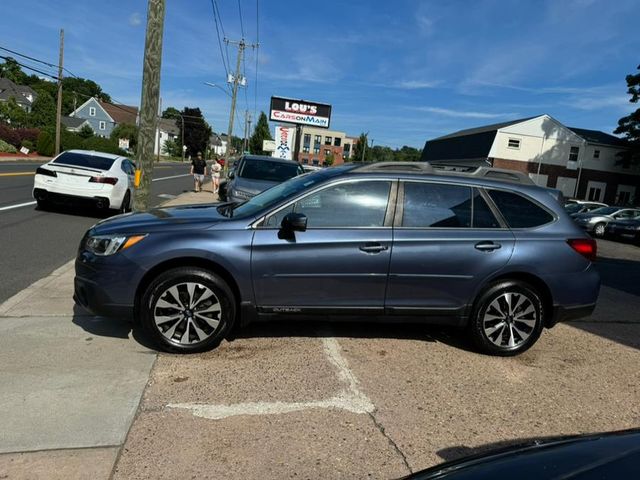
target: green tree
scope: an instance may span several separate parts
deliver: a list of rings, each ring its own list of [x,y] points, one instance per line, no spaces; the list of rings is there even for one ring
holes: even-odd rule
[[[6,78],[19,85],[24,85],[28,77],[21,69],[20,65],[18,63],[15,59],[11,57],[7,57],[3,64],[0,64],[0,77]]]
[[[368,145],[368,134],[364,133],[361,133],[357,141],[354,145],[353,151],[351,157],[351,161],[371,161],[372,157],[372,152]],[[364,159],[363,156],[363,149],[365,149],[364,152]]]
[[[395,157],[395,153],[394,150],[386,146],[377,145],[371,148],[371,159],[374,161],[384,161],[386,162],[390,161],[394,161]]]
[[[15,99],[12,97],[7,101],[0,102],[0,121],[11,124],[12,127],[19,128],[27,126],[28,120],[28,115],[26,111],[16,103]]]
[[[335,158],[333,153],[329,153],[329,154],[325,156],[324,163],[327,166],[331,166],[334,164]]]
[[[199,152],[204,153],[206,151],[212,131],[211,128],[205,120],[199,108],[195,108],[185,107],[182,112],[184,119],[184,137],[182,137],[182,124],[178,123],[180,134],[179,138],[184,138],[184,143],[187,147],[187,154],[194,156]]]
[[[92,128],[88,125],[84,125],[77,134],[83,139],[92,138],[90,137],[94,136],[94,132]]]
[[[42,130],[38,136],[36,145],[36,149],[39,154],[45,156],[53,156],[55,148],[55,134],[49,130]]]
[[[631,148],[629,152],[625,152],[621,157],[619,163],[627,164],[631,163],[636,164],[640,164],[640,107],[630,114],[621,118],[618,122],[618,126],[614,132],[617,134],[623,134],[625,138],[629,143]],[[628,88],[627,93],[632,97],[628,100],[635,105],[640,99],[640,73],[635,74],[626,75],[626,80]],[[640,70],[640,64],[637,68]]]
[[[110,136],[117,143],[119,139],[129,139],[129,148],[133,151],[135,151],[137,146],[138,132],[138,126],[129,124],[123,123],[117,125],[113,130]]]
[[[77,108],[92,97],[105,102],[111,102],[111,98],[107,93],[103,92],[101,87],[94,81],[82,78],[70,77],[64,77],[63,82],[62,111],[65,116],[74,111],[74,106]],[[55,84],[48,82],[44,82],[49,84],[55,89]]]
[[[178,142],[171,140],[166,140],[162,148],[162,152],[172,157],[182,157],[181,146]]]
[[[403,146],[403,147],[395,151],[394,161],[401,161],[405,162],[412,161],[419,161],[421,158],[422,152],[416,148],[407,146]]]
[[[174,119],[179,121],[181,117],[180,111],[177,109],[173,107],[169,107],[163,111],[162,114],[162,118],[167,119]]]
[[[44,89],[39,89],[36,91],[37,96],[34,102],[33,102],[31,111],[28,115],[28,123],[31,127],[42,128],[42,127],[55,126],[56,118],[56,105],[53,97]]]
[[[255,127],[254,132],[249,141],[249,149],[251,153],[256,154],[266,154],[263,151],[263,140],[273,140],[272,136],[271,136],[268,122],[266,114],[262,111]]]

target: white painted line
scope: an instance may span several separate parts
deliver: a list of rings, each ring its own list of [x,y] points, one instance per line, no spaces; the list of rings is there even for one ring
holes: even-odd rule
[[[166,177],[163,177],[152,179],[153,182],[158,181],[171,179],[189,176],[193,176],[190,174],[181,174],[179,175],[170,176]]]
[[[177,195],[170,194],[164,193],[166,194],[160,194],[156,195],[160,198],[167,199],[173,199],[177,197]]]
[[[2,207],[0,207],[0,211],[3,211],[18,208],[33,205],[37,203],[36,201],[32,201],[30,202],[29,202],[13,205]]]
[[[337,370],[338,378],[344,384],[345,389],[331,398],[316,401],[298,402],[250,402],[226,405],[222,404],[209,404],[187,403],[168,404],[167,408],[183,409],[190,410],[196,416],[209,419],[218,420],[233,416],[244,415],[270,415],[287,413],[316,408],[333,409],[340,409],[359,414],[373,413],[375,407],[369,398],[359,390],[357,380],[340,351],[340,346],[335,338],[323,338],[324,351],[330,362]]]

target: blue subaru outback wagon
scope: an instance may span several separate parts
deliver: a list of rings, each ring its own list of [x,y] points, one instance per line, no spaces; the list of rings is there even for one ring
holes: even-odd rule
[[[90,311],[103,316],[132,316],[141,323],[161,349],[174,352],[195,352],[215,348],[231,329],[256,321],[276,319],[340,318],[464,326],[480,351],[496,355],[515,355],[533,346],[543,330],[563,320],[587,316],[594,310],[601,281],[593,263],[596,255],[596,242],[575,225],[549,189],[490,178],[436,171],[427,163],[345,164],[293,178],[244,202],[154,209],[145,213],[127,214],[105,220],[91,228],[82,239],[76,261],[75,300]]]

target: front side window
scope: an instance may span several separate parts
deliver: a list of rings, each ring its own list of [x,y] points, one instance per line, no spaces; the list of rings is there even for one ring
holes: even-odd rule
[[[569,161],[578,161],[579,149],[579,147],[572,146],[571,148],[570,146]]]
[[[501,212],[510,228],[534,228],[551,222],[554,218],[550,213],[533,202],[522,196],[515,193],[497,190],[490,190],[488,194]]]
[[[388,200],[392,182],[384,181],[364,181],[362,182],[344,183],[323,189],[300,200],[295,203],[292,211],[307,215],[307,229],[320,228],[334,228],[383,227],[388,204]]]
[[[442,184],[435,184],[423,182],[405,182],[404,187],[404,193],[403,212],[401,226],[413,228],[469,228],[471,224],[472,201],[471,188],[463,186]]]

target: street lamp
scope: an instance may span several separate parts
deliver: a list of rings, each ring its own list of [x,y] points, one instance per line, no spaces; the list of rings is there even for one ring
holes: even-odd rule
[[[231,98],[231,95],[227,90],[220,86],[214,83],[210,82],[204,82],[204,84],[208,86],[217,88],[224,92],[227,96]]]

